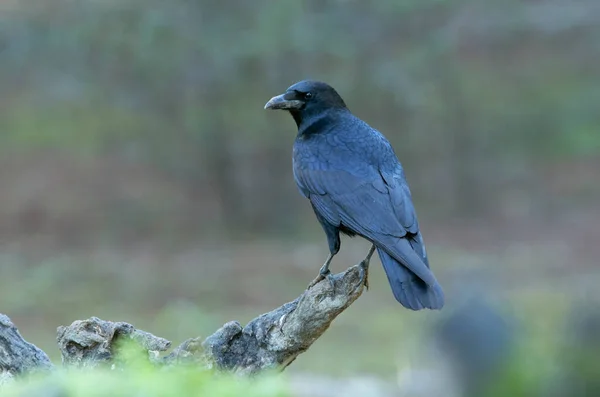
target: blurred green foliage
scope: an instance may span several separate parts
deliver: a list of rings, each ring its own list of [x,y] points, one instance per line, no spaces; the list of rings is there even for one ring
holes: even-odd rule
[[[29,377],[21,378],[2,388],[2,396],[46,396],[50,395],[71,396],[200,396],[229,397],[245,396],[284,397],[289,395],[285,377],[267,373],[251,378],[218,373],[185,365],[161,368],[150,363],[147,356],[148,353],[133,341],[125,339],[117,342],[113,352],[115,358],[113,367],[104,366],[91,369],[59,368],[50,373],[37,374]]]
[[[139,369],[129,369],[121,371],[99,370],[58,370],[49,377],[39,377],[26,381],[18,381],[2,388],[2,395],[9,397],[41,396],[58,395],[68,397],[91,396],[145,396],[149,397],[192,396],[236,397],[240,396],[257,397],[285,397],[290,395],[285,381],[282,377],[266,376],[250,379],[225,375],[216,376],[191,369],[180,369],[164,371],[148,368],[143,370]]]

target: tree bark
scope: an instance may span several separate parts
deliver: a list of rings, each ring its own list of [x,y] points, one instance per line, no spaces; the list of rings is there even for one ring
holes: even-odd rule
[[[34,372],[47,371],[54,367],[45,353],[34,345],[24,340],[17,329],[11,321],[6,315],[0,313],[0,385],[7,382],[12,378],[16,376]]]
[[[328,328],[336,317],[347,308],[362,294],[368,273],[360,265],[356,265],[343,272],[333,276],[333,287],[326,278],[305,291],[298,298],[254,319],[243,328],[236,320],[229,322],[203,341],[199,338],[189,338],[167,355],[160,356],[172,346],[170,341],[140,330],[127,323],[106,321],[95,317],[85,320],[77,320],[70,325],[58,327],[57,343],[62,356],[63,365],[90,368],[107,365],[111,366],[120,365],[114,358],[119,347],[117,343],[124,340],[131,340],[142,350],[148,353],[148,360],[156,365],[165,366],[192,364],[202,369],[215,369],[243,375],[253,375],[265,370],[283,370],[314,343]],[[44,352],[24,340],[7,316],[0,314],[0,379],[6,379],[35,371],[52,369],[53,365]]]

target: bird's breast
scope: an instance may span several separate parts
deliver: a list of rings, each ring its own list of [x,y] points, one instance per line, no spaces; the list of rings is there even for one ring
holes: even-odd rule
[[[295,168],[308,169],[323,169],[327,167],[332,156],[334,149],[328,145],[325,145],[319,142],[323,140],[300,138],[295,141],[293,152],[293,160]]]

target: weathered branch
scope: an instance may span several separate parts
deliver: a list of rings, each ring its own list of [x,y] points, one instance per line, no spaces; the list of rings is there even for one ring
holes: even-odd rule
[[[367,275],[360,266],[356,265],[344,272],[334,276],[334,289],[326,279],[303,293],[299,298],[253,320],[244,329],[238,322],[229,322],[203,342],[208,361],[214,363],[217,368],[231,370],[244,374],[253,374],[266,369],[285,368],[300,354],[307,350],[327,329],[335,318],[361,295],[364,288],[364,280]]]
[[[229,371],[245,375],[252,375],[265,370],[283,370],[300,354],[306,351],[328,328],[334,319],[363,293],[367,272],[359,265],[355,265],[344,272],[332,276],[333,286],[325,279],[306,291],[297,299],[254,319],[245,327],[234,321],[226,324],[202,342],[199,337],[188,339],[166,356],[159,358],[159,353],[170,349],[171,342],[135,328],[127,323],[105,321],[95,317],[85,320],[78,320],[67,326],[59,326],[57,340],[64,366],[91,367],[108,364],[113,365],[117,347],[116,342],[126,339],[135,341],[139,347],[149,353],[149,360],[158,365],[174,365],[186,363],[193,363],[203,368]],[[0,374],[11,377],[35,370],[52,368],[52,364],[44,352],[22,339],[17,330],[7,317],[0,314]]]
[[[172,345],[168,340],[158,337],[144,331],[138,330],[128,323],[105,321],[95,317],[85,320],[77,320],[69,326],[60,326],[57,330],[57,341],[62,357],[63,364],[78,367],[94,367],[106,363],[112,363],[115,350],[115,344],[119,339],[128,338],[138,343],[140,347],[149,352],[158,352],[165,351]]]
[[[0,383],[3,383],[12,377],[26,373],[49,370],[54,367],[45,353],[34,345],[24,340],[17,329],[11,321],[6,315],[0,314]]]

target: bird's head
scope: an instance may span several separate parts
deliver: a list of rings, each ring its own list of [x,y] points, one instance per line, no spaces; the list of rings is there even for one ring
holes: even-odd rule
[[[298,125],[304,120],[334,109],[346,109],[346,105],[343,100],[334,88],[323,82],[308,80],[304,80],[291,86],[282,94],[271,98],[265,105],[264,109],[281,110],[286,110],[290,112]]]

